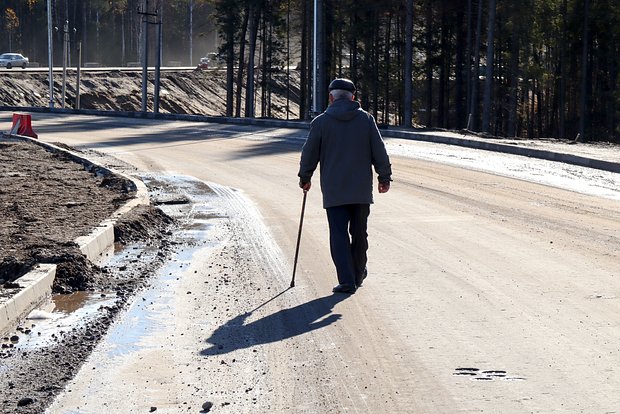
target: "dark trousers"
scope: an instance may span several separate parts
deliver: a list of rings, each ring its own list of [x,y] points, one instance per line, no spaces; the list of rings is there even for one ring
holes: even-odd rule
[[[329,226],[330,236],[330,247],[331,255],[337,271],[338,280],[340,284],[355,285],[362,278],[366,268],[368,243],[367,238],[367,223],[370,210],[370,204],[350,204],[334,207],[330,207],[326,209]]]

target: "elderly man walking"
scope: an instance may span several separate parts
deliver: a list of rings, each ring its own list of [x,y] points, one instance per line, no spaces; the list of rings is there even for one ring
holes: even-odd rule
[[[320,184],[329,225],[331,257],[335,265],[339,284],[333,288],[334,292],[352,294],[360,287],[367,274],[367,222],[373,197],[373,166],[378,177],[378,192],[383,193],[389,191],[392,173],[390,161],[382,138],[372,115],[362,109],[358,102],[354,100],[356,91],[354,83],[347,79],[339,78],[333,80],[329,86],[329,107],[312,121],[310,131],[302,150],[299,173],[299,185],[305,192],[310,189],[312,175],[320,162]]]

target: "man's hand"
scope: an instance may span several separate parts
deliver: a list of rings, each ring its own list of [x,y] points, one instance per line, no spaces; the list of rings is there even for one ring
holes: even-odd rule
[[[302,183],[300,180],[299,185],[299,187],[305,191],[306,192],[310,190],[311,186],[311,182]]]
[[[378,187],[379,194],[380,193],[385,193],[389,191],[390,187],[390,182],[388,181],[384,182],[379,182]]]

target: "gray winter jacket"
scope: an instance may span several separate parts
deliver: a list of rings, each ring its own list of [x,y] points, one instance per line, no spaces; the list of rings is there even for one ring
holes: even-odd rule
[[[340,99],[333,102],[326,110],[312,121],[310,131],[302,150],[299,175],[301,183],[309,182],[320,161],[320,180],[324,208],[348,204],[369,204],[373,202],[372,193],[373,183],[372,165],[380,182],[391,181],[391,164],[383,141],[373,117],[361,108],[358,102]]]

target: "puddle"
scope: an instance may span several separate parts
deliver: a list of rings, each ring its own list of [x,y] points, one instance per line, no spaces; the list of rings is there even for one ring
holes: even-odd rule
[[[72,294],[62,295],[54,295],[39,307],[31,312],[21,326],[20,338],[16,346],[23,349],[41,348],[56,342],[65,333],[77,327],[83,326],[89,321],[100,315],[102,306],[112,306],[116,299],[115,293],[88,292],[77,292]]]
[[[182,199],[188,201],[183,203],[162,203],[158,206],[162,211],[176,220],[180,227],[173,238],[186,247],[175,252],[171,260],[153,275],[150,286],[139,293],[136,299],[129,307],[121,320],[112,326],[107,336],[107,361],[130,354],[147,345],[145,339],[154,336],[168,327],[163,315],[174,311],[179,279],[191,265],[197,252],[215,248],[220,242],[217,237],[213,237],[215,229],[226,215],[213,208],[213,200],[216,196],[208,186],[192,177],[173,176],[145,176],[141,178],[148,184],[158,183],[159,189],[159,197],[163,199]],[[172,190],[183,192],[174,196],[165,193]]]
[[[122,355],[135,349],[140,343],[141,338],[161,329],[157,322],[159,314],[169,312],[173,306],[174,290],[180,272],[191,265],[193,255],[200,249],[213,248],[219,244],[219,240],[213,240],[212,234],[214,227],[226,216],[212,207],[213,197],[218,197],[210,190],[205,192],[204,183],[190,177],[178,176],[158,177],[167,190],[173,189],[180,190],[183,194],[159,194],[162,198],[172,200],[183,200],[183,203],[170,202],[159,204],[161,209],[179,222],[180,228],[176,235],[177,240],[189,247],[175,253],[173,259],[157,271],[153,278],[151,287],[137,294],[124,319],[130,322],[114,325],[109,333],[109,340],[114,345],[110,356]],[[20,349],[38,349],[61,341],[64,334],[83,326],[102,315],[102,307],[112,307],[118,298],[115,292],[88,292],[82,291],[64,295],[52,295],[46,302],[30,313],[18,330],[19,340],[12,345]],[[159,252],[146,244],[140,243],[123,246],[116,243],[102,255],[96,264],[103,268],[107,268],[122,275],[125,270],[130,271],[134,267],[152,260]],[[145,181],[151,180],[146,176]]]
[[[114,294],[112,293],[99,293],[85,292],[81,291],[66,295],[53,295],[52,300],[54,307],[53,312],[63,313],[68,315],[69,314],[84,310],[90,304],[103,304],[110,301]]]

